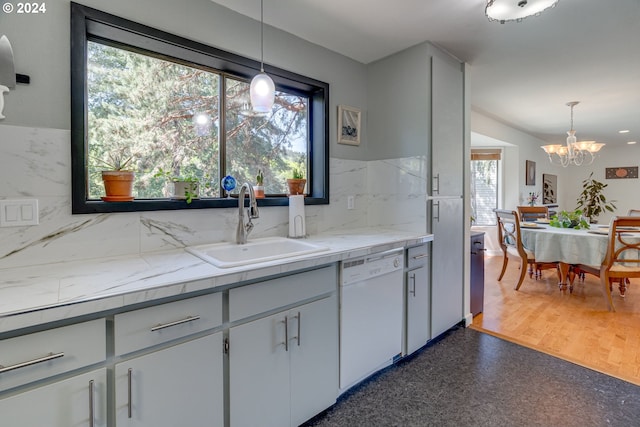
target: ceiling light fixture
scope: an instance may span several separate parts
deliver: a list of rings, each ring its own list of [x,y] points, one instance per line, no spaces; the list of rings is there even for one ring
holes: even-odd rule
[[[263,62],[264,56],[264,40],[263,29],[264,25],[263,12],[263,0],[261,0],[261,52],[260,73],[253,78],[250,85],[250,97],[253,111],[255,114],[264,115],[268,114],[271,110],[274,103],[275,95],[275,86],[273,81],[264,71],[264,66]]]
[[[579,166],[583,164],[592,164],[595,158],[595,154],[606,144],[593,141],[576,141],[575,132],[573,128],[573,109],[579,102],[575,101],[565,104],[571,108],[571,128],[567,133],[566,146],[558,144],[541,146],[542,149],[548,154],[550,162],[562,165],[564,167],[571,165]]]
[[[490,21],[496,21],[502,24],[506,22],[513,21],[520,22],[524,19],[530,16],[537,16],[546,10],[555,7],[559,0],[487,0],[487,5],[485,9],[485,14]]]

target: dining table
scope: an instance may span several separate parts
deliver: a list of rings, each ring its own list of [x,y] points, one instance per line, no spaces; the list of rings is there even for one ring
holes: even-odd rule
[[[520,223],[522,241],[523,245],[534,254],[536,262],[545,263],[559,263],[560,275],[559,287],[563,290],[572,289],[572,278],[570,274],[572,265],[584,264],[594,266],[600,266],[607,252],[608,240],[608,225],[600,225],[592,224],[589,229],[562,228],[554,227],[544,223],[525,223]]]

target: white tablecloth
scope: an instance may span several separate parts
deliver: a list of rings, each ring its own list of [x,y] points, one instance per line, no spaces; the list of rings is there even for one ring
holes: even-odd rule
[[[608,235],[590,233],[589,230],[579,230],[567,228],[559,228],[539,224],[537,228],[521,228],[522,239],[524,246],[535,254],[536,261],[545,262],[563,262],[567,264],[583,264],[599,266],[606,255]]]

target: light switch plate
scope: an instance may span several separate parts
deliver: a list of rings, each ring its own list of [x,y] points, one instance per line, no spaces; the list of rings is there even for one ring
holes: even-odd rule
[[[22,199],[20,200],[0,200],[0,227],[8,227],[34,225],[38,225],[39,221],[38,200],[36,199]]]

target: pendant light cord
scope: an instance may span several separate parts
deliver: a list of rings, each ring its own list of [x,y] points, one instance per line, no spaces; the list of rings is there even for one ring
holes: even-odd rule
[[[261,0],[261,72],[264,72],[263,60],[264,56],[264,45],[263,47],[264,41],[263,43],[264,37],[264,33],[263,29],[264,25],[263,12],[263,0]]]

